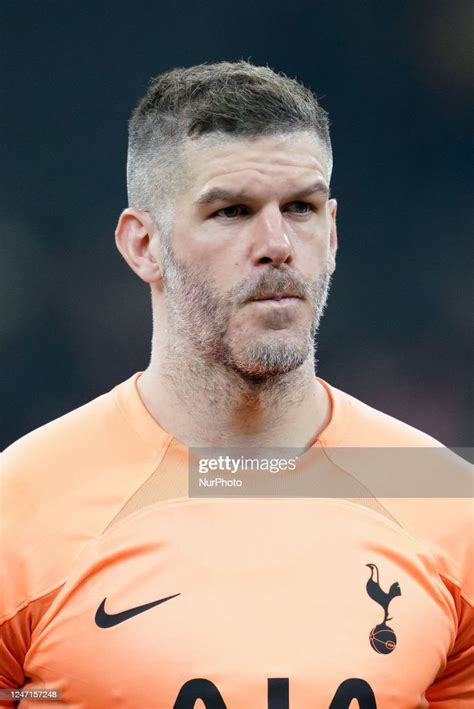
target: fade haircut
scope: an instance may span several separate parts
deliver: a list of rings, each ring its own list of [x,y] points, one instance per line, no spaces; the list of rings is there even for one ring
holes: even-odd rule
[[[311,91],[297,81],[266,67],[256,66],[244,61],[199,65],[188,68],[177,68],[152,79],[145,95],[134,109],[129,124],[129,138],[127,168],[127,185],[129,206],[151,213],[162,229],[169,231],[172,223],[172,202],[183,182],[185,175],[183,149],[185,142],[213,133],[224,138],[255,138],[266,135],[305,131],[314,133],[320,138],[327,151],[329,166],[331,171],[332,157],[328,115]]]

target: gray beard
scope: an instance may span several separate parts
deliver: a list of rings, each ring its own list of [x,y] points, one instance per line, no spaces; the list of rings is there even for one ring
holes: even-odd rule
[[[162,246],[162,254],[164,290],[168,319],[168,348],[170,356],[186,355],[180,359],[188,360],[191,368],[202,371],[202,367],[193,367],[197,356],[205,364],[234,372],[249,383],[267,383],[302,366],[311,355],[315,366],[316,336],[327,302],[331,279],[328,265],[319,278],[310,282],[302,283],[287,272],[277,269],[268,270],[261,282],[250,290],[248,285],[238,285],[229,292],[227,302],[220,296],[207,275],[192,267],[188,267],[177,259],[166,239]],[[270,289],[283,291],[290,288],[309,301],[312,305],[313,315],[311,326],[307,336],[296,342],[294,337],[284,341],[261,341],[249,338],[248,342],[238,348],[233,345],[228,334],[231,307],[235,304],[242,303],[262,291]]]

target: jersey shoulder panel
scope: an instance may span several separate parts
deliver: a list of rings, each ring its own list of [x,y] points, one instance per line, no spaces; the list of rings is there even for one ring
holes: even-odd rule
[[[62,582],[70,564],[85,544],[102,531],[128,498],[156,468],[163,451],[159,444],[154,448],[138,437],[123,415],[116,401],[116,391],[130,384],[126,381],[105,394],[25,435],[6,449],[1,456],[0,491],[0,517],[1,521],[0,552],[8,583],[0,582],[0,622],[11,617],[28,602],[50,592]]]
[[[349,394],[329,385],[325,381],[319,380],[325,387],[330,397],[333,413],[330,423],[320,438],[322,445],[329,446],[360,447],[366,446],[381,447],[439,447],[443,444],[429,435],[399,420],[372,407]]]
[[[340,390],[330,387],[335,421],[331,421],[328,430],[335,422],[344,435],[333,435],[330,429],[321,442],[326,455],[337,467],[355,477],[367,491],[367,495],[376,498],[405,531],[425,545],[435,564],[438,572],[446,581],[459,589],[465,601],[472,605],[474,601],[474,558],[473,543],[474,533],[473,496],[474,482],[472,465],[430,436],[365,404]]]

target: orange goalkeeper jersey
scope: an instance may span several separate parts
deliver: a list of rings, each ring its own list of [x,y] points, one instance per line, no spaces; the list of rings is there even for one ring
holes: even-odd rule
[[[473,647],[474,585],[472,500],[466,498],[394,498],[366,500],[323,497],[190,498],[188,488],[188,450],[156,423],[142,403],[137,386],[140,371],[108,393],[23,437],[4,452],[0,482],[0,680],[1,706],[147,709],[410,709],[466,709],[474,707]],[[314,445],[336,472],[340,469],[336,451],[351,447],[439,447],[436,441],[319,380],[329,393],[332,411],[329,423]]]

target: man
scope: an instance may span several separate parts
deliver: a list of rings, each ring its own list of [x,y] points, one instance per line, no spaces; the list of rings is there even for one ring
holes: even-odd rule
[[[129,207],[120,215],[115,241],[126,262],[151,289],[154,328],[150,365],[103,396],[24,437],[5,452],[2,482],[2,573],[0,687],[24,689],[12,698],[30,708],[34,689],[57,694],[66,706],[91,707],[286,709],[359,707],[465,709],[474,702],[472,631],[474,591],[470,509],[467,499],[379,499],[367,478],[369,465],[343,452],[355,449],[444,449],[430,437],[355,400],[314,376],[315,335],[325,306],[337,251],[336,202],[329,194],[332,158],[327,116],[308,89],[272,70],[238,61],[175,70],[155,79],[131,118],[128,165]],[[191,495],[191,449],[214,450],[292,449],[296,463],[272,478],[273,490],[262,496]],[[317,484],[315,495],[278,494],[280,484],[303,480]],[[330,495],[324,485],[343,477],[369,493]],[[450,454],[443,457],[442,476],[463,476],[463,464]],[[264,480],[242,469],[240,484]]]

